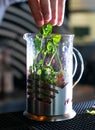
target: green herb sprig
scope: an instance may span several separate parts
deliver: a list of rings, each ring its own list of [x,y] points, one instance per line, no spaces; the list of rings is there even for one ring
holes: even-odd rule
[[[87,110],[86,113],[88,114],[95,115],[95,110]]]
[[[37,35],[36,36],[34,40],[35,49],[36,51],[36,55],[34,61],[33,66],[30,66],[30,74],[36,74],[37,77],[41,77],[37,80],[39,80],[45,83],[45,82],[49,82],[47,83],[54,85],[58,85],[58,77],[62,77],[63,79],[63,74],[64,70],[62,69],[62,65],[59,57],[58,50],[57,52],[59,45],[59,43],[61,39],[61,35],[59,34],[52,34],[52,25],[50,24],[46,24],[48,25],[44,25],[41,29],[39,34]],[[56,71],[57,70],[52,67],[52,61],[54,60],[57,59],[59,63],[60,69],[57,73]],[[43,58],[38,58],[41,57]],[[47,59],[48,56],[48,61]],[[45,40],[46,38],[46,42]],[[45,45],[44,43],[45,41]]]

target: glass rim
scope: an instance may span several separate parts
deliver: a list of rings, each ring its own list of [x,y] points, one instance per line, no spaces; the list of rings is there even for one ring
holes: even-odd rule
[[[70,34],[66,33],[68,34],[64,33],[63,34],[61,33],[51,33],[51,35],[60,35],[64,37],[70,37],[68,36],[74,37],[76,35],[74,34]],[[22,36],[25,36],[29,35],[34,36],[39,35],[39,33],[26,33]]]

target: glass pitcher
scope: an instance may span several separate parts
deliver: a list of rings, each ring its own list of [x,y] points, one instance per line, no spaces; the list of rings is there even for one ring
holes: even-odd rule
[[[75,48],[73,46],[74,35],[61,35],[60,41],[57,45],[57,48],[53,48],[49,45],[50,39],[50,37],[42,39],[42,45],[43,51],[38,54],[37,53],[35,46],[35,40],[36,34],[26,33],[25,35],[24,33],[24,38],[26,41],[27,50],[26,48],[27,61],[26,62],[27,68],[26,73],[27,71],[27,75],[26,96],[26,109],[24,113],[24,115],[31,119],[37,120],[40,121],[58,121],[65,120],[73,118],[76,114],[72,107],[72,102],[73,88],[79,81],[80,80],[83,73],[84,67],[83,59],[79,51]],[[78,69],[78,63],[76,54],[77,54],[79,58],[81,63],[81,67],[79,76],[75,83],[73,85],[73,78],[76,73]],[[49,52],[45,52],[46,47],[53,51]],[[54,36],[57,34],[50,34]],[[74,63],[73,61],[74,58]]]

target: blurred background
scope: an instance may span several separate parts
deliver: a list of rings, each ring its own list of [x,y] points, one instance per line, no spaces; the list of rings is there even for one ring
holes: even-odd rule
[[[26,79],[26,44],[24,40],[23,39],[23,34],[29,32],[33,32],[37,33],[39,30],[35,24],[32,17],[31,18],[31,13],[29,8],[27,2],[22,2],[14,4],[13,4],[6,8],[5,12],[2,18],[3,18],[0,22],[0,113],[10,112],[17,111],[24,111],[25,109],[25,99]],[[77,97],[78,101],[82,101],[81,97],[84,96],[86,97],[86,100],[95,99],[95,46],[95,24],[94,26],[95,20],[95,7],[94,0],[67,0],[66,5],[64,24],[60,27],[55,27],[53,28],[53,32],[62,33],[71,33],[75,34],[74,45],[81,53],[83,57],[85,67],[83,75],[78,85],[74,89],[74,102],[76,102],[75,97]],[[75,80],[78,74],[78,71],[76,76],[74,80]]]

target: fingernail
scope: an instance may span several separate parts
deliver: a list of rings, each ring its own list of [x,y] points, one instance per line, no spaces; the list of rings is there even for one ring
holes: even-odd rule
[[[50,23],[49,22],[50,20],[44,20],[44,24]]]
[[[50,24],[54,25],[53,26],[57,25],[57,21],[58,20],[54,19],[50,21]]]
[[[45,24],[39,23],[37,23],[38,28],[39,27],[41,27]]]
[[[40,21],[38,20],[36,21],[35,21],[38,27],[40,27],[44,25],[44,21]]]
[[[57,26],[61,26],[62,24],[62,22],[58,22],[57,25]]]
[[[45,14],[43,15],[44,19],[45,22],[49,22],[51,19],[51,14]]]

